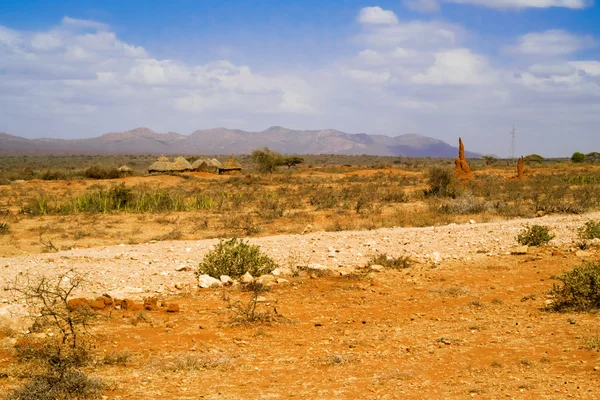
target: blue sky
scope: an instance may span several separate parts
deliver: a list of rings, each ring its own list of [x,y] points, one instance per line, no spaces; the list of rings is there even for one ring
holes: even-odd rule
[[[502,0],[284,1],[38,1],[0,0],[0,131],[27,137],[83,138],[145,126],[160,132],[175,131],[186,134],[198,129],[220,126],[258,131],[275,124],[298,129],[336,128],[344,131],[395,135],[419,133],[454,143],[460,134],[472,150],[508,156],[512,124],[517,125],[519,154],[538,153],[549,156],[568,155],[574,151],[600,150],[600,6],[591,0]]]

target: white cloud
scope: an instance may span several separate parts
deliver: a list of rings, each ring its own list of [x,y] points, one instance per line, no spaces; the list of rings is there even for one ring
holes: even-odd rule
[[[544,8],[557,7],[573,9],[582,9],[593,5],[593,0],[444,0],[452,3],[465,4],[501,9]]]
[[[421,73],[413,77],[413,82],[421,84],[442,85],[476,85],[489,83],[492,77],[488,70],[487,62],[484,57],[472,53],[469,49],[459,48],[460,49],[445,50],[436,54],[435,64],[428,69],[425,73]]]
[[[550,30],[543,32],[530,33],[520,37],[517,44],[509,49],[509,51],[525,55],[542,56],[554,56],[571,54],[581,50],[594,44],[594,40],[588,36],[578,36],[563,30]]]
[[[513,122],[530,139],[523,139],[521,151],[525,154],[564,155],[577,150],[561,138],[568,134],[581,147],[598,146],[593,137],[600,123],[600,59],[578,59],[577,52],[593,44],[592,39],[563,31],[534,32],[519,38],[505,38],[505,43],[483,42],[460,25],[437,21],[398,21],[394,14],[384,13],[362,20],[356,40],[339,40],[357,47],[340,49],[345,56],[336,58],[331,64],[314,67],[300,66],[296,71],[270,64],[268,73],[253,63],[239,64],[226,59],[197,63],[160,58],[134,43],[126,43],[106,25],[92,21],[67,19],[46,31],[28,32],[0,27],[0,131],[29,136],[89,136],[141,126],[149,126],[158,131],[190,132],[196,129],[223,126],[253,130],[276,124],[292,127],[314,129],[330,126],[345,131],[389,134],[421,133],[454,143],[458,134],[466,138],[469,149],[505,155],[510,146],[504,141]],[[500,49],[508,42],[514,42],[510,52],[497,52],[490,48],[492,43]],[[474,47],[492,50],[484,55]]]
[[[415,11],[426,13],[436,12],[440,10],[440,5],[438,0],[406,0],[402,3],[408,8]]]
[[[422,49],[437,48],[446,46],[448,47],[456,44],[463,31],[461,27],[452,24],[434,21],[429,22],[419,21],[412,21],[395,25],[385,26],[376,26],[362,33],[358,39],[368,45],[375,47],[408,47]]]
[[[348,69],[342,72],[348,77],[356,81],[372,85],[377,85],[382,84],[388,81],[391,76],[389,72],[377,72],[355,69]]]
[[[388,25],[393,25],[398,23],[397,17],[393,11],[384,10],[380,7],[377,6],[373,7],[366,7],[360,10],[358,21],[363,24]]]
[[[366,63],[366,64],[375,66],[377,65],[381,65],[385,64],[386,61],[384,56],[378,52],[373,50],[367,49],[362,51],[358,54],[358,55],[360,59]]]

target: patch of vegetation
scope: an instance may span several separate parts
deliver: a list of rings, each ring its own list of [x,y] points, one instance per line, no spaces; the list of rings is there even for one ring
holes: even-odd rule
[[[562,285],[554,284],[550,292],[554,299],[553,303],[548,307],[552,310],[561,312],[566,311],[594,311],[600,309],[600,260],[593,262],[589,262],[581,266],[577,266],[555,278],[563,283]]]
[[[600,239],[600,221],[592,221],[594,220],[586,222],[583,226],[579,228],[578,232],[581,239],[596,239],[596,238]]]
[[[548,228],[543,226],[537,225],[533,225],[527,227],[521,231],[518,235],[516,239],[518,243],[522,245],[533,246],[539,246],[547,244],[551,240],[555,237],[553,234],[550,234]]]
[[[576,152],[572,155],[571,160],[574,163],[583,163],[585,160],[585,154],[584,154],[580,152]]]
[[[0,222],[0,235],[4,235],[9,233],[10,231],[10,227],[8,223],[6,222]]]
[[[368,261],[368,265],[381,265],[389,269],[405,269],[411,267],[411,259],[407,256],[403,256],[393,257],[383,253],[375,255]]]
[[[425,195],[428,196],[455,197],[457,193],[457,188],[456,179],[452,171],[446,168],[434,167],[429,170],[427,174],[427,183],[430,188],[424,191]]]
[[[19,357],[19,362],[29,365],[31,371],[35,371],[25,384],[9,393],[7,398],[11,400],[33,400],[68,399],[77,398],[82,399],[98,397],[104,388],[104,384],[100,380],[86,376],[81,370],[91,359],[92,344],[86,328],[94,316],[87,304],[81,303],[72,303],[72,293],[82,285],[84,279],[70,270],[53,280],[45,277],[34,277],[26,276],[24,281],[17,280],[11,288],[16,295],[24,299],[35,317],[31,331],[36,331],[50,329],[55,335],[37,339],[23,339],[17,342],[15,349]]]
[[[278,267],[275,261],[270,257],[262,252],[258,246],[250,244],[236,237],[226,241],[222,240],[206,255],[200,264],[196,272],[197,276],[207,274],[218,279],[222,275],[227,275],[233,278],[238,278],[249,272],[252,276],[258,276],[269,273]]]

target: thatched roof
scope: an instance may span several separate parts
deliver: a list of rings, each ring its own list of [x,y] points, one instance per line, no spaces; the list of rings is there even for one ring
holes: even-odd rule
[[[237,161],[233,155],[232,155],[218,168],[221,170],[241,170],[242,168],[241,164]]]
[[[151,172],[166,172],[170,171],[170,162],[160,161],[156,161],[148,167],[148,171]]]
[[[222,163],[216,159],[214,158],[209,160],[211,161],[211,164],[212,166],[217,167],[221,167],[222,165]]]
[[[132,169],[126,165],[123,165],[117,169],[119,172],[123,173],[127,173],[132,172]]]
[[[185,158],[181,157],[176,158],[173,162],[169,162],[168,158],[161,156],[152,164],[148,168],[148,172],[179,172],[188,171],[192,170],[192,166]]]
[[[214,159],[205,158],[201,158],[197,160],[191,165],[193,170],[214,172],[217,168],[221,167],[222,164],[217,160],[213,158]]]
[[[181,157],[177,157],[171,165],[172,170],[175,171],[190,171],[192,170],[192,166],[185,158]]]

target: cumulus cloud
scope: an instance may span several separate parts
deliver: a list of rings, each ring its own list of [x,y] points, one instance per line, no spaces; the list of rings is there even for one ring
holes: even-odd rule
[[[388,25],[393,25],[398,23],[398,19],[393,11],[385,10],[378,6],[373,7],[366,7],[360,10],[358,21],[363,24]]]
[[[594,40],[588,36],[581,36],[575,35],[563,30],[547,30],[549,31],[531,33],[521,36],[515,46],[509,48],[509,51],[520,54],[538,56],[549,56],[566,55],[574,53],[590,46],[594,44]]]
[[[487,83],[492,79],[491,75],[488,71],[487,63],[484,57],[472,53],[469,49],[459,48],[460,49],[445,50],[437,53],[434,65],[427,69],[427,71],[414,76],[412,80],[416,83],[438,85],[477,85]]]
[[[135,43],[127,43],[106,24],[67,18],[45,31],[29,32],[0,27],[0,131],[31,136],[89,136],[141,126],[149,126],[158,131],[174,130],[184,133],[200,128],[227,126],[244,129],[258,129],[275,124],[310,129],[333,127],[345,131],[389,134],[420,133],[453,142],[459,134],[463,136],[471,149],[504,155],[509,151],[507,132],[514,122],[527,136],[519,150],[526,154],[562,155],[574,151],[562,138],[569,134],[581,148],[597,145],[591,134],[600,124],[600,61],[592,58],[578,59],[577,53],[595,44],[594,39],[564,31],[533,32],[518,38],[507,38],[505,43],[513,43],[506,52],[480,53],[476,37],[460,25],[438,21],[401,21],[390,11],[372,7],[360,11],[355,40],[332,63],[295,71],[271,66],[268,74],[258,66],[238,64],[226,59],[200,63],[158,57]]]

